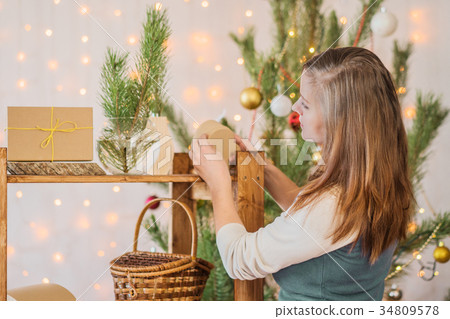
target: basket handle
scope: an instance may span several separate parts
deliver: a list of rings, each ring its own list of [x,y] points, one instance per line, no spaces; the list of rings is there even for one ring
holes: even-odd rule
[[[149,207],[158,202],[165,201],[169,201],[177,204],[181,206],[188,216],[191,226],[192,241],[191,250],[191,256],[196,260],[197,246],[197,228],[194,216],[192,212],[188,206],[184,203],[177,200],[172,199],[168,198],[158,198],[152,200],[148,203],[146,205],[141,212],[136,225],[134,238],[133,245],[133,251],[137,251],[137,247],[140,229],[140,226],[144,216],[147,211]]]

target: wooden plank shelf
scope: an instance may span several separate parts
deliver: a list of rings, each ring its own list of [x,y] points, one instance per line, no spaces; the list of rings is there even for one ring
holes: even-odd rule
[[[191,174],[193,170],[192,163],[186,153],[176,153],[173,162],[173,174],[169,175],[90,175],[86,176],[50,175],[13,175],[7,173],[7,148],[1,147],[0,152],[0,301],[7,300],[7,186],[11,183],[173,183],[171,189],[172,197],[186,204],[196,215],[196,200],[203,199],[210,199],[209,189],[202,179],[196,174]],[[230,173],[232,177],[235,199],[239,214],[247,230],[254,231],[264,226],[264,167],[258,163],[249,152],[238,152],[236,167],[230,167]],[[186,232],[186,226],[189,222],[185,213],[179,211],[178,206],[174,206],[172,212],[172,233],[169,237],[169,244],[172,253],[190,254],[192,238],[190,232]],[[263,278],[248,281],[234,280],[235,300],[263,300]],[[260,156],[265,156],[261,151]]]
[[[190,174],[174,174],[172,175],[100,175],[96,176],[92,175],[90,176],[71,176],[51,175],[47,176],[41,175],[7,175],[7,183],[147,183],[190,182],[203,181],[198,175]]]

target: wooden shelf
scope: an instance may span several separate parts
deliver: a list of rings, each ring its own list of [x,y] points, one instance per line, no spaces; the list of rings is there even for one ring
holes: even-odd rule
[[[198,175],[192,173],[192,164],[187,153],[176,153],[173,162],[173,175],[97,175],[83,176],[51,175],[47,176],[39,175],[13,175],[7,173],[7,148],[0,148],[0,301],[7,300],[7,194],[8,184],[15,183],[173,183],[171,189],[172,197],[186,204],[196,215],[196,208],[195,201],[201,199],[209,199],[209,188]],[[237,167],[230,167],[236,203],[239,215],[247,230],[253,232],[264,226],[264,168],[247,152],[237,152]],[[172,207],[172,228],[171,247],[173,253],[190,254],[192,237],[190,232],[186,232],[186,225],[190,223],[188,217],[181,207],[176,206]],[[263,300],[263,290],[264,278],[248,281],[234,280],[235,300]],[[265,156],[261,151],[260,156]]]
[[[174,174],[172,175],[114,175],[82,176],[66,176],[54,175],[50,176],[32,175],[7,175],[7,183],[146,183],[163,183],[174,182],[178,183],[183,182],[190,182],[203,181],[198,175],[190,174]]]

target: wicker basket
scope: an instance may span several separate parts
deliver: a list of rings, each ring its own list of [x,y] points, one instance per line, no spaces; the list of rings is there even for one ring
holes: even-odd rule
[[[172,199],[159,198],[151,201],[145,206],[140,215],[135,228],[134,243],[133,251],[122,255],[110,262],[110,269],[114,283],[115,300],[125,300],[178,301],[196,301],[201,299],[210,272],[214,267],[214,265],[206,261],[196,257],[197,249],[197,232],[196,223],[193,214],[186,204]],[[137,246],[141,222],[146,212],[150,206],[159,201],[170,201],[180,205],[188,215],[191,226],[192,240],[191,255],[164,253],[154,253],[141,251],[137,251]]]

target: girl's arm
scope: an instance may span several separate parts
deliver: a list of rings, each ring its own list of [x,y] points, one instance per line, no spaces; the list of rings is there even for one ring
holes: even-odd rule
[[[291,205],[294,201],[300,190],[300,188],[291,180],[279,169],[274,165],[270,163],[266,159],[266,164],[264,168],[264,185],[269,193],[277,203],[283,210],[287,210]],[[249,150],[242,140],[238,135],[235,135],[236,141],[239,146],[241,150],[245,151]]]
[[[278,168],[274,165],[268,162],[264,169],[264,183],[266,188],[269,193],[281,208],[285,211],[291,206],[299,192],[301,189]]]
[[[202,179],[206,182],[210,189],[213,206],[216,234],[224,225],[231,223],[237,223],[243,225],[243,223],[239,216],[235,207],[232,192],[231,179],[228,166],[223,159],[207,159],[209,155],[215,154],[216,152],[214,147],[208,144],[206,140],[207,136],[205,134],[200,137],[202,144],[200,147],[199,139],[194,139],[189,155],[193,162],[194,167]]]

